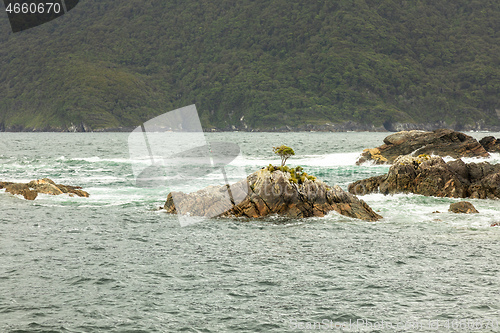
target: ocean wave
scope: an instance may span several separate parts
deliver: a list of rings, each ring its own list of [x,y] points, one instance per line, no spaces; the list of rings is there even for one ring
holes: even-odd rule
[[[297,164],[309,166],[322,166],[326,167],[331,166],[347,166],[354,165],[359,157],[360,153],[356,152],[349,153],[337,153],[322,155],[316,155],[308,156],[294,160]]]
[[[150,163],[151,161],[149,156],[140,157],[136,159],[124,158],[104,158],[96,156],[86,157],[76,157],[68,158],[64,156],[61,156],[55,160],[58,161],[62,161],[66,162],[75,161],[81,161],[89,163],[106,163],[110,162],[115,163],[124,163],[128,164],[133,163]]]
[[[455,227],[463,227],[467,228],[474,227],[488,227],[495,222],[499,222],[498,215],[500,204],[499,200],[460,198],[449,198],[426,196],[411,193],[403,194],[385,195],[378,193],[358,197],[366,202],[374,210],[383,216],[385,221],[397,223],[401,221],[414,221],[411,223],[426,222],[430,222],[447,223]],[[448,211],[450,204],[458,201],[468,201],[472,203],[480,213],[478,214],[456,214]]]
[[[492,164],[496,164],[498,161],[492,156],[488,157],[464,157],[458,158],[460,159],[465,163],[475,163],[488,162]],[[457,160],[457,158],[456,158],[450,156],[446,156],[441,158],[446,162]],[[433,157],[439,157],[441,156],[435,155],[430,155]]]
[[[290,165],[311,166],[345,166],[354,165],[360,155],[358,152],[352,152],[348,153],[338,153],[319,155],[312,155],[292,156],[286,163]],[[266,166],[270,164],[276,165],[280,165],[280,159],[275,157],[269,158],[240,156],[231,163],[232,165],[247,166]]]
[[[499,164],[500,162],[500,153],[490,153],[490,157],[469,157],[471,158],[465,157],[463,157],[460,159],[466,163],[470,163],[474,162],[475,163],[488,162],[491,164]]]

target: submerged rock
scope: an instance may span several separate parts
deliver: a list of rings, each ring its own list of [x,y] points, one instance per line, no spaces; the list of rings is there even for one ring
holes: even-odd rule
[[[53,195],[58,195],[66,193],[72,196],[76,195],[82,197],[89,197],[89,194],[81,189],[81,187],[58,184],[55,184],[55,182],[47,178],[42,178],[44,179],[34,180],[26,184],[20,183],[4,182],[0,182],[0,189],[5,188],[6,192],[10,193],[14,195],[22,195],[27,200],[35,200],[38,194],[41,193]]]
[[[443,156],[441,157],[449,156],[454,158],[467,157],[488,157],[489,153],[485,149],[476,139],[463,133],[454,131],[449,129],[441,129],[431,132],[422,131],[416,130],[399,132],[388,136],[384,139],[384,144],[377,148],[365,149],[356,163],[359,165],[367,161],[372,161],[377,164],[392,164],[396,158],[402,155],[408,155],[417,156],[422,154]]]
[[[294,218],[311,217],[316,216],[320,217],[325,215],[330,211],[335,211],[343,215],[374,222],[382,217],[374,212],[364,201],[351,194],[344,191],[338,186],[331,187],[313,177],[303,177],[297,181],[289,172],[264,168],[231,186],[232,195],[241,199],[236,203],[226,209],[219,207],[224,202],[223,198],[227,192],[227,186],[211,186],[197,192],[186,194],[178,192],[170,193],[167,198],[164,209],[171,213],[177,213],[174,202],[173,193],[176,197],[174,201],[183,206],[183,211],[188,211],[190,215],[199,216],[245,217],[256,218],[275,214]],[[223,211],[217,215],[213,213]]]
[[[465,163],[459,159],[445,163],[441,157],[422,157],[402,156],[394,161],[387,174],[357,181],[349,185],[349,192],[359,195],[375,192],[386,194],[405,193],[414,193],[429,196],[463,198],[500,198],[500,165],[493,165],[487,162],[477,163]]]
[[[472,213],[479,213],[475,207],[469,202],[465,201],[461,201],[461,202],[454,203],[450,205],[449,210],[450,212],[457,213],[471,214]]]

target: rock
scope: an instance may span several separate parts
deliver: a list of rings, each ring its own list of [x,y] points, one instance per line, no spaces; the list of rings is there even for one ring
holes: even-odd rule
[[[81,187],[57,184],[52,180],[47,178],[42,178],[44,179],[34,180],[26,184],[20,183],[4,182],[0,182],[0,189],[5,187],[7,193],[23,195],[25,199],[30,200],[34,200],[39,193],[54,195],[59,195],[65,193],[69,194],[71,196],[76,195],[82,197],[89,197],[89,194],[81,189]]]
[[[500,152],[500,139],[496,139],[495,137],[491,136],[487,136],[480,140],[479,143],[484,147],[486,151],[491,152]]]
[[[461,202],[454,203],[450,205],[449,210],[450,212],[457,213],[463,213],[468,214],[475,213],[479,213],[473,205],[469,202],[465,201],[461,201]]]
[[[373,148],[371,149],[366,149],[363,151],[370,155],[370,158],[373,160],[378,164],[384,164],[388,162],[388,160],[386,157],[382,156],[379,148]]]
[[[80,197],[89,197],[89,193],[86,192],[82,190],[82,187],[66,185],[56,184],[57,188],[63,193],[67,193],[71,196],[73,196],[75,194]]]
[[[0,182],[0,189],[2,189],[9,185],[14,184],[11,182]]]
[[[237,204],[224,207],[224,197],[227,193],[227,186],[211,186],[196,192],[188,194],[177,192],[170,193],[163,208],[170,213],[177,213],[173,197],[175,195],[175,202],[182,206],[184,211],[197,216],[215,216],[214,212],[223,212],[216,215],[223,217],[245,217],[256,218],[275,214],[295,218],[322,216],[333,210],[343,215],[374,222],[382,217],[374,212],[366,203],[355,196],[344,191],[338,186],[331,187],[314,178],[310,179],[304,178],[298,183],[291,179],[290,173],[279,170],[270,171],[268,168],[264,168],[246,177],[248,178],[231,186],[232,196],[239,199]]]
[[[13,184],[10,184],[5,187],[6,191],[14,195],[21,195],[24,190],[29,190],[29,187],[25,184],[15,183],[11,183]]]
[[[56,185],[55,182],[48,178],[42,178],[44,179],[34,180],[28,183],[28,186],[33,187],[37,186],[38,185],[45,185],[47,184]]]
[[[369,149],[365,149],[356,163],[358,165],[368,161],[372,161],[377,164],[392,164],[397,157],[411,154],[412,156],[427,155],[449,156],[454,158],[467,157],[488,157],[489,153],[485,149],[477,140],[472,137],[465,134],[448,129],[439,129],[432,132],[415,130],[399,132],[388,136],[384,139],[384,144],[377,148]]]
[[[38,193],[36,191],[32,191],[26,184],[13,183],[9,185],[5,186],[6,192],[10,193],[14,195],[23,195],[23,197],[27,200],[33,200],[36,198]]]
[[[26,200],[35,200],[38,195],[38,192],[33,190],[28,190],[24,191],[23,195]]]
[[[500,198],[500,165],[493,165],[487,162],[467,164],[460,160],[451,161],[447,163],[440,157],[425,158],[409,156],[402,156],[394,161],[387,174],[353,182],[348,188],[350,193],[361,195],[369,193],[378,192],[385,194],[406,193],[414,193],[429,196],[463,198]]]
[[[53,195],[59,195],[64,193],[56,186],[56,185],[53,181],[47,178],[46,178],[38,180],[34,180],[28,183],[27,185],[32,188],[39,193],[41,193]]]

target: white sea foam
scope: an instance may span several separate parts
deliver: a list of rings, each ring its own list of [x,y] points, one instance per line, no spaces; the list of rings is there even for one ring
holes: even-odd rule
[[[96,156],[92,156],[94,157],[89,157],[75,158],[71,158],[71,160],[78,161],[80,161],[93,162],[93,163],[101,161],[101,158],[100,158]]]
[[[88,176],[81,180],[82,181],[94,183],[98,182],[99,183],[111,183],[124,180],[123,179],[123,177],[107,176]],[[75,181],[75,179],[71,179],[72,181],[77,182],[78,180]]]
[[[495,156],[487,157],[461,157],[460,159],[465,163],[475,163],[488,162],[492,164],[496,164],[500,162],[500,156],[497,155],[499,154],[495,154]],[[448,162],[456,160],[457,159],[449,156],[443,157],[444,162]],[[432,156],[436,156],[438,155],[434,155]]]
[[[466,157],[461,158],[465,163],[469,163],[473,162],[475,163],[488,162],[492,164],[499,164],[500,162],[500,153],[490,153],[491,156],[489,157],[465,158]]]
[[[325,167],[334,166],[345,166],[354,165],[360,154],[357,151],[352,153],[339,153],[320,155],[312,155],[294,156],[288,159],[287,164],[292,165]],[[266,166],[269,164],[278,165],[281,163],[279,158],[274,157],[270,158],[255,158],[239,156],[230,164],[234,165],[245,166]]]
[[[378,193],[358,197],[364,200],[374,210],[384,217],[384,221],[398,223],[402,221],[409,221],[409,223],[429,222],[446,223],[454,227],[461,228],[481,228],[488,227],[495,222],[500,222],[498,215],[500,204],[497,200],[484,200],[471,199],[430,197],[414,194],[405,194],[385,195]],[[449,212],[448,210],[451,203],[465,200],[472,203],[480,213],[478,214],[457,214]]]
[[[352,153],[336,153],[332,154],[320,155],[307,156],[294,161],[294,163],[301,164],[299,165],[314,166],[328,167],[331,166],[344,166],[355,165],[356,161],[359,157],[359,153],[354,152]]]
[[[128,158],[102,158],[97,156],[87,157],[77,157],[68,159],[63,156],[64,157],[63,159],[59,158],[58,160],[60,160],[83,161],[91,163],[113,162],[116,163],[151,163],[151,160],[149,156],[144,156],[144,158],[141,158],[132,160]]]

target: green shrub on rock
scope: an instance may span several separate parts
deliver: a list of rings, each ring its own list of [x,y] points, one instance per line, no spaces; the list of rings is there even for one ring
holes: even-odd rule
[[[303,167],[299,166],[294,167],[296,168],[291,168],[287,166],[280,166],[278,167],[271,164],[269,164],[265,169],[271,172],[271,173],[278,170],[284,172],[289,173],[290,175],[289,181],[292,183],[299,184],[303,184],[306,180],[315,181],[317,180],[317,177],[310,175],[303,171]]]

